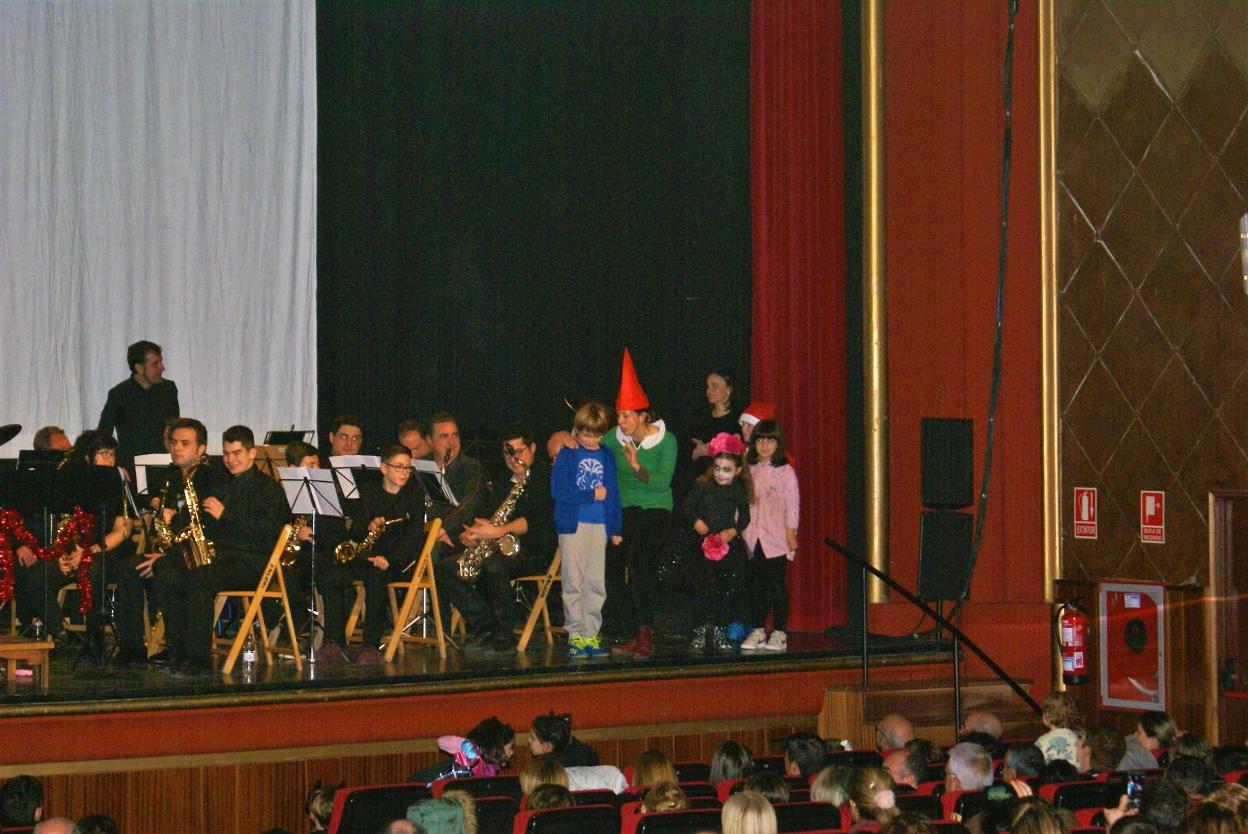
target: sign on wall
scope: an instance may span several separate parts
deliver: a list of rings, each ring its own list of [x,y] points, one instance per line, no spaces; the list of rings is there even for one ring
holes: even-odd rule
[[[1165,492],[1161,491],[1142,490],[1140,494],[1140,542],[1165,544]]]
[[[1093,487],[1074,487],[1074,539],[1098,539],[1098,496],[1097,489]]]
[[[1137,710],[1166,710],[1164,607],[1164,587],[1155,583],[1135,583],[1103,582],[1098,584],[1099,617],[1100,698],[1102,707]]]

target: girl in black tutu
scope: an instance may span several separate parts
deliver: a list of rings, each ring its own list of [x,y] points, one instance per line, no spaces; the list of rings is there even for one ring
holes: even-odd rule
[[[683,506],[683,528],[690,568],[689,573],[695,589],[694,629],[690,647],[694,652],[702,652],[709,646],[720,651],[733,651],[734,645],[727,635],[727,625],[738,617],[749,555],[740,534],[749,523],[749,506],[752,500],[749,470],[741,458],[747,448],[738,436],[720,432],[706,445],[712,464],[696,481]]]

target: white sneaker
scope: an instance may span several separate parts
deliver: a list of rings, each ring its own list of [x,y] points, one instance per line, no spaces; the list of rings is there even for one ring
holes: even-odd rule
[[[740,646],[741,650],[751,651],[760,649],[763,645],[766,638],[766,631],[762,628],[753,629]]]
[[[781,630],[774,630],[762,648],[771,651],[787,651],[787,636],[785,632]]]

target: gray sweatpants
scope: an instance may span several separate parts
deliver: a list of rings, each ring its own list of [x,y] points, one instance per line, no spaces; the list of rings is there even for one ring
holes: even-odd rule
[[[601,626],[603,605],[606,598],[605,579],[605,558],[607,538],[604,525],[580,522],[575,533],[558,535],[561,554],[561,580],[565,627],[569,637],[596,637]]]

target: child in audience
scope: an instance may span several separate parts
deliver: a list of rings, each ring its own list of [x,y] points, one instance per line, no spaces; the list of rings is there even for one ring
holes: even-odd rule
[[[754,767],[750,750],[736,741],[726,740],[718,744],[712,756],[710,764],[709,782],[713,787],[721,782],[747,777],[753,773]]]
[[[752,791],[742,791],[730,796],[724,805],[721,814],[722,834],[776,834],[778,827],[775,811],[770,802],[760,794]]]
[[[704,651],[709,644],[718,651],[730,651],[735,647],[726,634],[742,595],[748,558],[741,532],[749,523],[752,496],[748,471],[741,460],[747,446],[735,435],[720,432],[706,445],[712,461],[707,471],[698,477],[683,506],[684,518],[694,535],[690,537],[691,574],[699,591],[697,609],[694,615],[694,634],[689,647],[696,652]]]
[[[552,710],[546,715],[538,716],[533,719],[530,732],[530,749],[534,756],[549,755],[554,757],[565,767],[589,767],[598,765],[599,757],[595,750],[574,737],[571,731],[571,716],[567,714],[556,715]]]
[[[1051,692],[1042,702],[1042,721],[1049,730],[1036,739],[1035,745],[1043,752],[1046,763],[1058,759],[1078,765],[1076,756],[1079,743],[1078,729],[1082,723],[1078,707],[1072,696],[1066,692]]]
[[[650,813],[662,811],[685,810],[690,809],[690,802],[684,791],[674,782],[664,782],[656,783],[651,789],[647,791],[639,810],[644,813]]]
[[[573,795],[566,787],[556,784],[543,784],[536,787],[531,793],[527,794],[527,807],[531,810],[545,810],[572,807],[576,804]]]
[[[634,766],[632,781],[632,786],[650,786],[665,782],[679,783],[674,764],[666,754],[658,750],[650,749],[643,752],[638,758]]]
[[[773,804],[790,802],[791,796],[790,786],[781,775],[773,771],[761,771],[748,777],[744,785],[743,790],[756,792],[762,795]]]
[[[534,756],[519,776],[520,787],[523,794],[529,797],[540,785],[553,784],[567,788],[569,784],[568,774],[562,764],[551,755]]]
[[[787,650],[787,622],[789,599],[786,582],[788,562],[795,558],[800,505],[797,475],[789,464],[780,427],[776,420],[762,420],[754,427],[748,456],[754,496],[750,509],[750,524],[745,528],[744,538],[749,553],[748,580],[749,598],[755,607],[751,618],[754,628],[740,647],[744,650]],[[769,637],[765,631],[766,617],[770,613],[773,619],[773,631]]]

